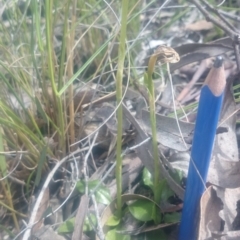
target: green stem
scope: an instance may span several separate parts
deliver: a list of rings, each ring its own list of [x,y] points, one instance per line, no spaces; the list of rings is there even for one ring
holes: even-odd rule
[[[127,27],[127,22],[128,6],[129,0],[122,0],[122,12],[121,25],[120,40],[118,52],[118,69],[116,79],[116,91],[117,105],[121,102],[122,98],[122,83],[123,73],[125,54],[126,31]],[[117,193],[117,212],[119,219],[121,216],[121,212],[122,202],[121,198],[122,190],[122,158],[121,154],[122,146],[122,105],[120,104],[120,105],[117,111],[118,130],[117,133],[117,158],[116,171]]]
[[[157,56],[153,54],[150,58],[148,65],[147,75],[146,73],[145,76],[145,82],[147,86],[149,93],[149,97],[150,117],[151,122],[152,138],[153,149],[154,167],[154,174],[153,178],[154,190],[154,199],[157,204],[159,204],[161,196],[161,194],[158,188],[160,179],[160,168],[159,163],[160,165],[159,158],[158,150],[157,137],[156,125],[155,106],[155,99],[154,84],[152,79],[152,75],[154,71],[155,64],[157,59]]]
[[[55,103],[54,103],[57,109],[57,118],[58,124],[60,131],[58,132],[59,138],[59,148],[62,152],[64,156],[65,153],[65,149],[64,145],[65,145],[64,124],[64,117],[62,105],[61,97],[57,90],[57,87],[55,83],[54,74],[54,69],[52,55],[53,51],[52,42],[52,13],[53,1],[46,0],[45,2],[46,6],[46,31],[47,47],[48,55],[49,75],[53,92],[53,95]]]

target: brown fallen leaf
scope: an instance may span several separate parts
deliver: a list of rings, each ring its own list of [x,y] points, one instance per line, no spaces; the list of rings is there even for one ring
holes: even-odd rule
[[[211,159],[208,175],[208,182],[221,187],[226,188],[235,188],[240,187],[240,165],[238,149],[237,140],[235,129],[236,125],[236,106],[233,95],[232,90],[232,78],[227,84],[226,88],[225,95],[221,117],[220,122],[220,126],[228,129],[228,131],[217,135],[215,141],[212,160]]]
[[[170,71],[172,72],[188,64],[203,60],[212,57],[220,55],[230,51],[233,51],[232,43],[231,39],[227,38],[225,38],[211,43],[205,44],[197,44],[197,43],[181,45],[181,46],[175,48],[175,51],[179,54],[180,58],[180,61],[176,63],[171,63],[170,66]]]
[[[213,23],[208,21],[204,19],[202,20],[200,20],[194,23],[188,24],[185,28],[187,29],[185,30],[198,31],[209,30],[213,28],[214,27]]]
[[[189,149],[190,145],[186,143],[186,146],[183,141],[182,136],[186,142],[187,137],[188,138],[192,135],[194,128],[194,124],[186,122],[180,121],[178,121],[180,126],[181,132],[179,131],[176,119],[175,118],[167,117],[156,113],[157,138],[158,142],[165,146],[178,151],[185,151]],[[141,127],[149,134],[151,134],[151,130],[150,115],[148,111],[143,109],[142,112]]]
[[[232,189],[224,189],[220,187],[214,186],[210,186],[204,193],[201,199],[200,206],[200,219],[198,240],[212,240],[216,239],[227,240],[235,240],[240,239],[240,230],[234,232],[233,225],[237,218],[238,214],[236,207],[238,205],[240,197],[240,188]]]
[[[198,240],[206,239],[212,236],[212,232],[216,231],[220,231],[221,227],[221,218],[219,217],[219,213],[222,208],[222,203],[220,199],[217,195],[215,190],[214,190],[212,186],[210,186],[203,194],[200,203],[200,217]]]
[[[34,212],[31,214],[35,215],[35,220],[37,223],[33,226],[32,231],[32,233],[36,232],[41,227],[43,223],[43,215],[44,213],[47,209],[49,202],[49,188],[47,188],[44,190],[45,189],[41,190],[45,192],[43,192],[43,197],[41,201],[41,205],[40,203],[38,210],[37,208],[37,212],[34,213]]]

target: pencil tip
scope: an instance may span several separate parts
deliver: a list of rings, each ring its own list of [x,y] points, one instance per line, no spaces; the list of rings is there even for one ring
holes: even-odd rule
[[[214,68],[218,68],[222,66],[223,62],[223,57],[221,56],[217,56],[215,59],[215,61],[213,65]]]
[[[206,84],[215,96],[219,96],[223,93],[226,83],[226,79],[225,72],[223,64],[223,59],[221,56],[217,56],[214,63],[212,68],[209,73],[205,81],[205,86]]]

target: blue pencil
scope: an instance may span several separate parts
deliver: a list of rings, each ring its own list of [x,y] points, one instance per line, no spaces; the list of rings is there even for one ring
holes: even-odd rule
[[[199,208],[200,199],[204,190],[210,161],[217,127],[221,109],[226,81],[222,57],[217,57],[211,70],[208,75],[201,91],[196,122],[191,153],[191,162],[190,160],[188,175],[181,221],[180,225],[179,240],[193,240],[197,239]]]

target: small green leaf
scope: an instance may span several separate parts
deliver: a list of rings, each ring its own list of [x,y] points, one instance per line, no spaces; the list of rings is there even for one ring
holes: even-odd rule
[[[125,235],[117,233],[117,230],[115,229],[111,229],[113,230],[108,231],[105,237],[106,240],[131,240],[130,236],[129,235]]]
[[[159,224],[160,223],[162,219],[162,215],[159,211],[159,209],[157,205],[154,205],[154,208],[152,214],[153,214],[152,217],[153,221],[154,219],[155,224]]]
[[[74,229],[75,219],[76,218],[72,218],[68,220],[67,220],[62,224],[60,225],[57,231],[59,232],[57,233],[72,233]]]
[[[44,164],[46,160],[46,156],[48,147],[47,145],[45,146],[44,146],[41,152],[41,153],[38,164],[36,177],[35,180],[35,186],[38,186],[40,182],[43,168]]]
[[[76,189],[81,193],[84,193],[85,191],[85,185],[83,181],[78,181],[76,185]]]
[[[4,154],[1,154],[0,157],[0,171],[2,176],[0,177],[5,176],[7,175],[7,166],[6,159]],[[4,147],[3,132],[2,128],[0,128],[0,151],[3,152],[5,151]]]
[[[93,213],[90,213],[89,215],[88,213],[88,217],[87,215],[84,221],[83,230],[85,232],[94,230],[93,229],[92,223],[93,224],[95,225],[93,226],[97,226],[97,221],[96,217]],[[91,222],[90,220],[89,218],[91,218]]]
[[[169,186],[166,180],[163,180],[159,182],[158,186],[157,191],[160,191],[161,199],[161,201],[167,201],[167,200],[169,197],[174,195],[174,193],[170,187]]]
[[[100,181],[98,180],[91,180],[93,181],[89,181],[88,184],[89,189],[92,190],[98,185]],[[101,185],[102,185],[102,184],[101,183]]]
[[[173,223],[180,222],[181,214],[177,212],[173,212],[175,213],[165,214],[164,217],[164,222],[167,223]]]
[[[59,232],[57,233],[72,233],[74,230],[75,221],[75,217],[65,221],[64,223],[60,225],[57,231]],[[90,213],[84,220],[83,230],[84,232],[91,231],[92,229],[92,222],[96,227],[97,223],[97,220],[94,214]],[[89,217],[91,218],[91,222],[90,223]]]
[[[176,169],[174,169],[176,170],[170,173],[172,177],[177,183],[181,183],[182,179],[184,175],[183,176],[183,171]]]
[[[137,200],[128,206],[128,208],[132,215],[138,220],[146,222],[147,221],[153,220],[153,219],[155,215],[154,211],[155,207],[155,205],[153,202],[146,200]]]
[[[101,184],[98,188],[95,193],[96,200],[98,203],[102,203],[106,205],[110,204],[111,200],[110,192],[109,189]],[[76,186],[76,187],[80,193],[84,193],[85,191],[85,185],[84,181],[79,181]],[[88,184],[88,188],[89,190],[93,190],[99,183],[99,180],[95,180],[93,181],[89,181]]]
[[[151,173],[146,169],[148,168],[144,168],[143,171],[143,181],[144,185],[145,185],[151,188],[153,192],[154,187],[153,186],[153,181]]]
[[[114,215],[113,215],[109,217],[106,223],[107,226],[117,226],[120,222],[121,219],[118,217]]]
[[[98,203],[102,203],[106,205],[110,204],[111,202],[111,198],[110,194],[109,189],[103,186],[100,186],[100,187],[96,192],[95,194],[96,200]]]

